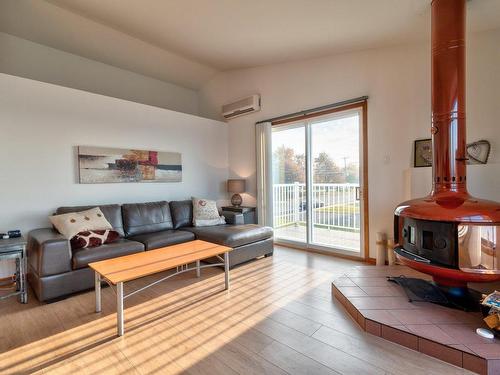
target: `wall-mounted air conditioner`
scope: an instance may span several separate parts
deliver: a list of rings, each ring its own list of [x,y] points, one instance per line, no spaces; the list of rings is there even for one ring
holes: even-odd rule
[[[259,111],[261,107],[260,95],[256,94],[222,106],[222,113],[223,117],[227,119],[231,119],[236,117],[254,112]]]

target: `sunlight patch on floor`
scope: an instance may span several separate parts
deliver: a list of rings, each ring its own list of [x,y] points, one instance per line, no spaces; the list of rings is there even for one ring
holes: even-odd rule
[[[224,289],[222,270],[204,271],[202,280],[188,274],[157,285],[130,298],[125,304],[125,336],[120,338],[116,336],[115,294],[110,288],[103,288],[102,304],[103,312],[98,314],[94,313],[94,293],[90,292],[51,304],[33,307],[45,311],[40,317],[58,320],[63,327],[59,332],[7,351],[0,355],[0,373],[11,373],[47,371],[98,373],[112,369],[125,371],[136,366],[146,366],[151,372],[167,366],[173,373],[186,368],[216,352],[277,311],[281,305],[301,296],[320,284],[330,280],[331,275],[327,272],[309,269],[287,263],[275,264],[263,258],[257,267],[251,264],[237,268],[231,272],[231,289],[227,293]],[[65,312],[65,306],[75,303],[71,299],[78,301],[78,310]],[[150,281],[144,279],[129,285],[137,288]],[[71,322],[72,312],[75,318]],[[158,357],[158,348],[162,355]],[[20,311],[13,314],[24,314]]]

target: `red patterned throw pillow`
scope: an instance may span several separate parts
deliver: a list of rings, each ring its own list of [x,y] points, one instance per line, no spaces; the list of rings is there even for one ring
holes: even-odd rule
[[[102,244],[111,243],[119,239],[119,233],[113,230],[95,230],[91,231],[87,231],[81,232],[76,235],[70,240],[72,250],[83,248],[94,247],[101,246]]]

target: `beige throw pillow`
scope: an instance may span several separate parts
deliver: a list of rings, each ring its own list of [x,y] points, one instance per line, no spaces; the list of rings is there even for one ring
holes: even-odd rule
[[[113,229],[111,225],[102,212],[99,207],[97,207],[84,211],[51,216],[48,218],[54,226],[65,238],[70,239],[80,232]]]
[[[197,198],[192,198],[193,208],[193,225],[197,227],[206,226],[212,226],[216,225],[225,224],[225,218],[222,216],[220,216],[216,205],[216,201]]]

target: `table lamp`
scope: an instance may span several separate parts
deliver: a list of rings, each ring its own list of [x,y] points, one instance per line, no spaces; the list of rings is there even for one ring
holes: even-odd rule
[[[242,198],[240,194],[240,193],[244,193],[246,188],[246,181],[243,179],[228,179],[227,182],[227,191],[234,194],[231,198],[231,204],[236,207],[237,207],[241,206],[242,202]]]

